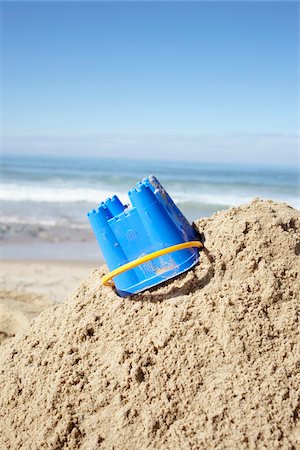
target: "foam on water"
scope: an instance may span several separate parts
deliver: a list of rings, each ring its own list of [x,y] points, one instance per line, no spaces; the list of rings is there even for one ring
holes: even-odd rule
[[[244,203],[258,196],[264,199],[271,199],[285,202],[296,208],[300,208],[299,175],[295,169],[203,164],[191,162],[171,162],[116,160],[86,158],[5,156],[2,161],[2,183],[1,196],[2,224],[13,226],[13,224],[39,225],[47,227],[65,226],[79,230],[88,227],[86,212],[115,193],[126,204],[130,203],[126,192],[136,184],[135,183],[151,173],[155,174],[184,213],[192,220],[204,215],[208,216],[219,210]]]
[[[54,202],[71,203],[85,202],[88,203],[98,203],[102,200],[112,195],[112,191],[73,187],[46,187],[34,185],[23,185],[22,190],[20,190],[20,186],[15,184],[7,184],[3,189],[2,200],[16,202],[22,201],[56,203]],[[126,202],[126,195],[122,192],[114,193]]]

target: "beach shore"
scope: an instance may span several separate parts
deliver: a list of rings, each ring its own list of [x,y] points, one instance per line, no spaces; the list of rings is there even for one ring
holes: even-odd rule
[[[97,267],[97,263],[93,262],[51,261],[8,260],[0,262],[0,275],[1,279],[0,300],[0,343],[7,338],[12,336],[20,329],[27,325],[30,320],[57,302],[62,302],[89,274],[93,268]]]

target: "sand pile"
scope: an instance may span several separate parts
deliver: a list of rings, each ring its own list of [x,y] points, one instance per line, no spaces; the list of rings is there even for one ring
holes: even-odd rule
[[[108,288],[101,288],[99,279],[106,269],[94,270],[88,280],[64,303],[46,311],[33,321],[30,327],[2,345],[0,379],[1,390],[0,449],[80,448],[85,449],[209,449],[300,448],[300,360],[299,303],[300,213],[286,205],[255,200],[251,204],[219,213],[209,219],[199,220],[196,224],[206,237],[206,244],[214,258],[211,265],[205,255],[195,270],[151,293],[145,293],[130,300],[121,299]]]

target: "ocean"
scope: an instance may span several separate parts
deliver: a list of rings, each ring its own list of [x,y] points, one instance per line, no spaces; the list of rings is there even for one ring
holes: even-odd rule
[[[2,182],[0,236],[2,240],[2,258],[99,259],[99,253],[89,226],[86,213],[108,197],[114,194],[118,195],[123,202],[128,203],[127,191],[134,186],[136,182],[154,173],[189,220],[212,215],[214,212],[247,202],[255,197],[282,201],[300,209],[299,180],[299,173],[296,168],[262,167],[245,165],[211,164],[192,161],[185,162],[118,159],[104,159],[93,157],[49,156],[7,156],[2,156],[1,178]]]

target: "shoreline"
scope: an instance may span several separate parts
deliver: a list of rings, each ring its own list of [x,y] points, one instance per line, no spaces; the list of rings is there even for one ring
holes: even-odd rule
[[[81,261],[57,260],[17,259],[3,260],[0,261],[0,271],[1,287],[0,292],[7,291],[15,292],[18,294],[22,293],[31,294],[31,293],[42,296],[46,296],[55,302],[60,302],[64,300],[67,294],[73,286],[76,287],[80,281],[88,276],[91,270],[100,266],[103,264],[103,259],[98,262],[92,261]]]
[[[1,259],[0,260],[0,265],[4,263],[8,263],[9,264],[11,263],[20,264],[25,262],[31,264],[31,263],[36,264],[47,264],[60,265],[64,266],[65,265],[84,266],[97,265],[97,261],[93,260],[88,260],[58,259],[54,259],[50,258],[46,259],[32,258],[7,258],[3,258]],[[99,260],[101,266],[103,263],[103,259],[100,254]]]
[[[54,261],[76,262],[76,261],[84,263],[94,262],[96,264],[103,264],[103,257],[96,241],[87,241],[73,240],[57,242],[42,241],[38,239],[15,240],[3,240],[1,248],[0,257],[1,261],[22,261],[26,260],[35,261]]]

